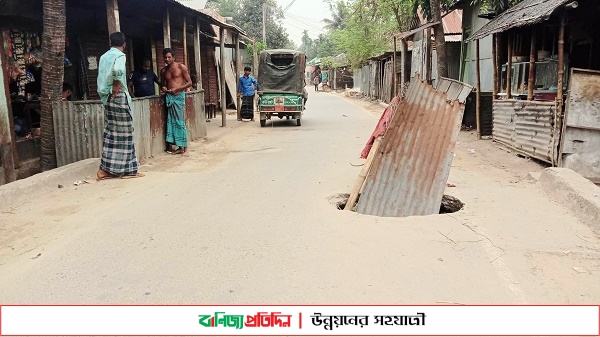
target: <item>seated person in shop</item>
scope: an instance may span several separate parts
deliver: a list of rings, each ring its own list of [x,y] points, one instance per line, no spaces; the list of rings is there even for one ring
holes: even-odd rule
[[[151,70],[151,62],[148,60],[144,60],[143,67],[141,71],[134,71],[130,76],[128,82],[128,86],[129,92],[132,97],[146,97],[155,95],[155,90],[154,83],[159,84],[159,80],[157,75]]]
[[[61,100],[64,101],[69,101],[72,93],[73,92],[73,88],[70,84],[65,82],[62,87],[62,96]]]
[[[38,100],[41,95],[42,68],[41,50],[38,49],[31,52],[30,58],[26,60],[27,66],[27,72],[28,82],[25,87],[26,95],[28,96],[28,100]]]
[[[26,75],[26,71],[19,66],[17,62],[13,59],[9,59],[8,64],[9,86],[11,97],[14,98],[18,95],[19,89],[19,78],[24,75]]]

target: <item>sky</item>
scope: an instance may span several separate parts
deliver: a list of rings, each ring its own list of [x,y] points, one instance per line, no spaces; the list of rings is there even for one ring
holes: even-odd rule
[[[286,16],[283,22],[284,27],[288,33],[291,40],[295,42],[297,46],[301,45],[302,32],[306,29],[311,38],[317,38],[320,33],[324,33],[322,19],[331,17],[331,13],[328,5],[321,0],[295,0],[286,12]],[[206,0],[177,0],[187,6],[192,8],[199,9],[204,8]],[[293,0],[277,0],[280,7],[286,8]]]

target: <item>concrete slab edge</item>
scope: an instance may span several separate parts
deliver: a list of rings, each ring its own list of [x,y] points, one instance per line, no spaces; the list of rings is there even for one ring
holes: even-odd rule
[[[547,168],[541,174],[536,184],[545,194],[553,200],[565,205],[580,221],[591,227],[591,229],[600,234],[600,188],[571,169],[561,168]]]
[[[35,194],[52,189],[57,190],[59,184],[65,187],[73,186],[75,181],[82,181],[88,178],[95,179],[96,174],[99,166],[100,158],[91,158],[74,163],[48,171],[37,174],[31,177],[0,186],[0,200],[2,200],[4,205],[8,205],[23,199],[32,194]]]

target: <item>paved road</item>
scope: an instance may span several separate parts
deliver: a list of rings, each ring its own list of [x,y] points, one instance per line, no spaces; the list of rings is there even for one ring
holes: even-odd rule
[[[190,159],[165,155],[144,166],[147,175],[144,179],[110,181],[64,189],[32,199],[30,203],[1,213],[0,219],[15,224],[8,233],[12,241],[0,254],[0,303],[224,303],[479,303],[594,302],[600,298],[594,275],[572,275],[570,261],[550,260],[551,254],[562,250],[581,251],[576,238],[566,239],[559,229],[567,223],[578,230],[580,237],[592,236],[565,211],[544,215],[554,205],[544,200],[528,186],[503,187],[503,170],[473,165],[469,172],[465,161],[451,176],[462,185],[456,190],[468,205],[477,205],[453,216],[445,215],[402,219],[374,218],[336,210],[326,198],[349,191],[360,169],[358,156],[378,117],[339,95],[311,92],[301,128],[292,121],[275,121],[260,129],[258,122],[246,122],[219,138],[193,144]],[[532,215],[541,222],[528,228],[508,220],[513,216],[492,207],[494,188],[520,205],[499,204],[519,212],[531,209],[529,200],[538,200]],[[486,188],[483,197],[477,188],[479,183]]]

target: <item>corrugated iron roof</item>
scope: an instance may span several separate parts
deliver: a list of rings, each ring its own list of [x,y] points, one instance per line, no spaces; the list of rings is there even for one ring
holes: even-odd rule
[[[442,22],[444,29],[444,33],[447,35],[462,34],[462,9],[456,9],[445,13],[442,17]],[[411,28],[418,28],[418,26],[422,26],[428,24],[429,22],[424,16],[422,11],[419,7],[416,14],[416,20],[414,20]]]
[[[462,34],[462,10],[457,9],[449,12],[444,16],[442,18],[442,22],[444,29],[444,34],[449,35]]]
[[[455,146],[460,129],[466,98],[473,88],[461,82],[441,78],[435,88],[416,77],[411,81],[405,97],[400,103],[379,148],[365,182],[363,191],[357,206],[357,212],[369,215],[399,217],[418,215],[438,214],[449,174]]]
[[[505,11],[489,22],[467,39],[469,41],[482,38],[491,34],[518,27],[536,24],[546,20],[553,14],[556,9],[573,0],[523,0],[523,1]]]

